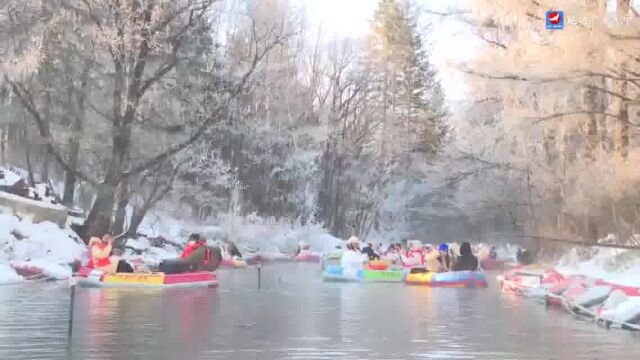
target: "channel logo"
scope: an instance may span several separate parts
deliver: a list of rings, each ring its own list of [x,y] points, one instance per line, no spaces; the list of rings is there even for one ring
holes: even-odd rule
[[[547,12],[545,17],[546,21],[546,29],[551,30],[560,30],[564,28],[564,13],[565,12],[561,11],[552,10]]]

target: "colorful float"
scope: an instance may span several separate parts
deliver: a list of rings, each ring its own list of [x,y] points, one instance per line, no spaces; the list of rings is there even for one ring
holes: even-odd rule
[[[433,287],[466,288],[484,288],[488,287],[487,279],[484,273],[476,271],[465,271],[445,272],[439,273],[429,272],[423,268],[413,268],[406,276],[405,283],[409,285],[419,285]]]
[[[345,272],[343,267],[336,265],[328,265],[322,274],[323,280],[330,282],[403,282],[406,272],[404,269],[394,269],[380,270],[362,269],[358,270],[354,273]]]
[[[497,276],[498,282],[502,291],[519,295],[523,295],[532,289],[539,288],[545,276],[552,273],[551,270],[542,267],[538,265],[531,265],[527,266],[519,266],[512,269],[502,275]]]
[[[218,286],[217,276],[212,272],[203,271],[174,274],[167,274],[159,272],[153,273],[121,273],[109,274],[98,271],[93,271],[89,272],[80,272],[73,278],[78,286],[92,288],[100,287],[119,288],[127,287],[144,288],[193,288],[214,287]]]

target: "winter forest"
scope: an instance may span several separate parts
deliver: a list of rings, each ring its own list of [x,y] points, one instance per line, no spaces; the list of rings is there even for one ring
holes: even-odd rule
[[[394,241],[417,238],[433,241],[474,241],[518,237],[565,239],[592,243],[613,233],[619,243],[632,242],[640,231],[640,122],[637,105],[640,97],[640,16],[631,0],[606,1],[482,0],[453,1],[446,11],[432,9],[430,1],[379,0],[364,38],[337,39],[310,25],[302,8],[286,0],[2,0],[0,7],[0,162],[28,169],[30,182],[52,182],[65,205],[83,207],[87,218],[80,230],[85,238],[108,231],[135,236],[141,222],[152,211],[161,210],[179,217],[214,223],[225,216],[254,216],[278,221],[322,225],[335,236]],[[472,33],[478,45],[473,59],[452,59],[445,73],[432,64],[431,42],[434,25],[445,19]],[[461,102],[451,102],[441,80],[453,71],[463,74],[467,97]],[[544,29],[544,12],[556,7],[580,16],[568,20],[563,32]]]

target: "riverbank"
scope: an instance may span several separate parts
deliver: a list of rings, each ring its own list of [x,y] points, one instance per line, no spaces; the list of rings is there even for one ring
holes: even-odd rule
[[[327,233],[321,226],[280,222],[255,216],[239,217],[222,217],[216,222],[220,225],[204,225],[191,221],[181,221],[164,214],[158,214],[148,217],[139,229],[140,237],[127,239],[123,255],[126,259],[145,264],[157,264],[164,259],[178,257],[190,233],[197,232],[210,241],[234,241],[244,253],[292,253],[301,240],[310,244],[313,251],[324,252],[331,250],[342,241]],[[6,209],[0,208],[0,283],[12,283],[22,279],[10,265],[28,268],[34,267],[41,270],[45,277],[53,279],[65,279],[71,276],[71,268],[69,264],[83,259],[86,254],[86,246],[70,227],[61,228],[50,222],[35,224],[28,219],[21,219]]]

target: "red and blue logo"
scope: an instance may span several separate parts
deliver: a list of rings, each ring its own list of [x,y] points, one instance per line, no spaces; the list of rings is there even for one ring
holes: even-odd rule
[[[551,30],[560,30],[564,28],[564,11],[550,10],[552,11],[547,11],[545,16],[546,22],[546,29]]]

